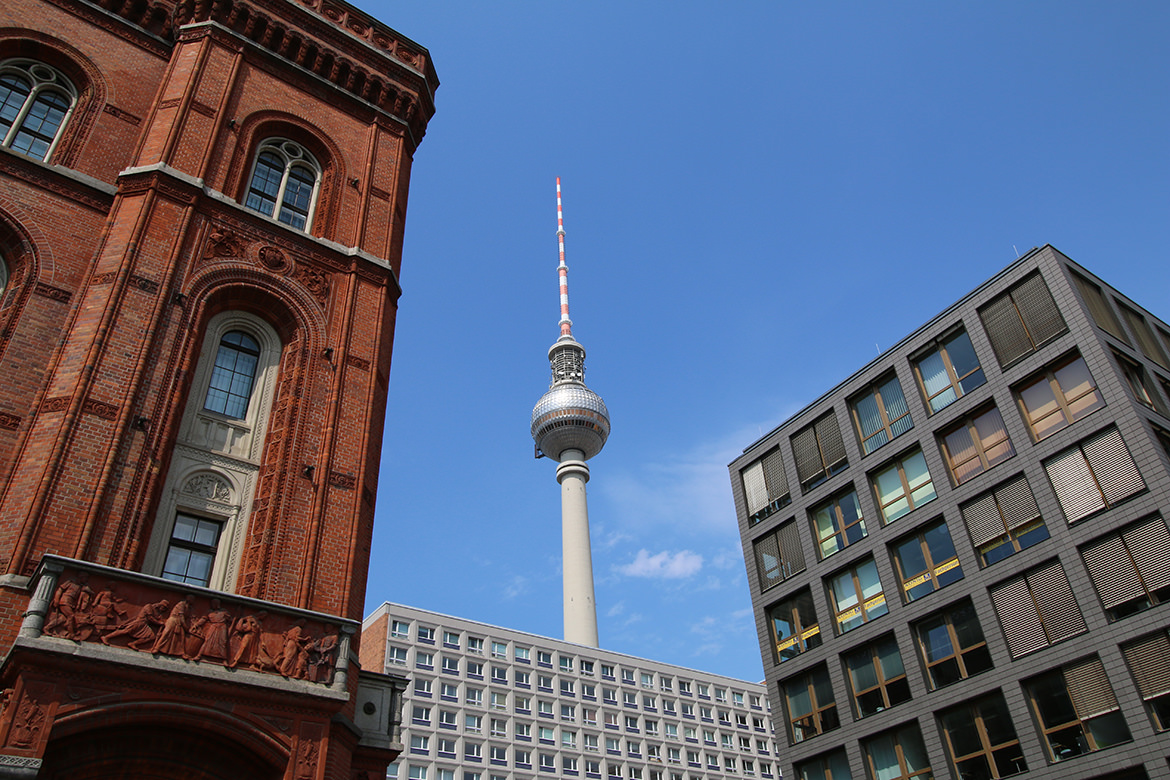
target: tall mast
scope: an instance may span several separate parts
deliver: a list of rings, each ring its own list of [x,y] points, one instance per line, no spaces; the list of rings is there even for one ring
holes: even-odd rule
[[[611,430],[608,411],[602,399],[584,384],[584,349],[572,336],[568,297],[568,272],[565,256],[563,214],[560,181],[557,177],[557,234],[559,250],[558,272],[560,293],[559,338],[548,351],[551,375],[550,388],[533,408],[531,430],[539,454],[558,461],[556,476],[561,486],[562,502],[563,594],[565,640],[584,645],[599,646],[592,568],[586,493],[589,471],[586,461],[601,451]]]

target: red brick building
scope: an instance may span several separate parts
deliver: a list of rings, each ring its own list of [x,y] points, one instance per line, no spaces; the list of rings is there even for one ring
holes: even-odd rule
[[[0,5],[0,650],[0,777],[379,778],[397,751],[401,680],[358,669],[357,642],[366,581],[411,160],[430,120],[437,79],[426,49],[337,0],[8,0]]]

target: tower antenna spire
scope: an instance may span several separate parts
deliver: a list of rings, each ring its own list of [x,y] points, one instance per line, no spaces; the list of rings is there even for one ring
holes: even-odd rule
[[[558,267],[560,300],[560,318],[559,323],[561,336],[572,338],[571,326],[572,322],[569,316],[568,277],[568,270],[565,258],[565,232],[563,224],[563,213],[560,177],[556,177],[557,219],[557,234],[559,249],[559,263]]]

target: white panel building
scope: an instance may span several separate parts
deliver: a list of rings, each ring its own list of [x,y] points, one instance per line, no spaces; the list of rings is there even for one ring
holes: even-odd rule
[[[730,778],[773,780],[779,773],[770,710],[763,685],[386,602],[366,618],[363,627],[362,664],[365,669],[380,669],[412,678],[403,705],[403,742],[406,748],[389,774],[399,780],[531,780],[538,777],[597,780],[704,780]]]

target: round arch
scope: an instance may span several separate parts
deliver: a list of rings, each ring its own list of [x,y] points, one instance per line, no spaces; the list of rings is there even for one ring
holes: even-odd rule
[[[247,777],[262,780],[278,780],[284,776],[291,752],[285,743],[253,723],[217,709],[168,702],[127,702],[108,706],[83,709],[58,718],[54,724],[39,777],[55,780],[119,780],[126,778],[161,780],[181,777],[193,780],[217,780],[224,777]]]

